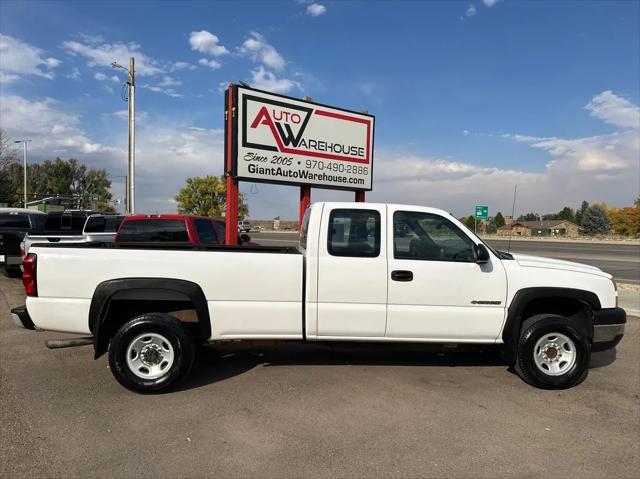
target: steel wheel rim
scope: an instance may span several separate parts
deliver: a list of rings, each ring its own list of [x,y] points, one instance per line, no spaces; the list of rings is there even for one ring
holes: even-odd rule
[[[574,341],[567,336],[561,333],[551,332],[543,335],[535,344],[533,354],[534,363],[538,369],[545,374],[551,376],[560,376],[568,372],[575,365],[577,357],[577,351]]]
[[[126,362],[128,367],[133,374],[142,379],[149,380],[157,379],[167,373],[171,368],[174,362],[175,356],[174,349],[170,341],[162,335],[157,333],[145,333],[137,336],[130,342],[126,352]]]

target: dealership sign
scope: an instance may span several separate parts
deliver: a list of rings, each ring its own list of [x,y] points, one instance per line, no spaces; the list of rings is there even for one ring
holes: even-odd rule
[[[233,102],[235,106],[232,137],[232,176],[239,180],[266,182],[352,190],[372,190],[374,116],[326,106],[238,86],[234,91],[237,96]]]

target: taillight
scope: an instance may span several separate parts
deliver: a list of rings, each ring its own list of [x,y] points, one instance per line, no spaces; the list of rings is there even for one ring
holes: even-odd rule
[[[30,253],[23,259],[23,283],[26,296],[37,296],[36,264],[37,255]]]

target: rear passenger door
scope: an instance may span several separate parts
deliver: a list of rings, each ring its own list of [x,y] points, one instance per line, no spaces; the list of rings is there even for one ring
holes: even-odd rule
[[[386,219],[386,207],[369,205],[357,209],[351,205],[328,204],[324,206],[320,234],[318,262],[318,337],[349,338],[383,338],[385,334],[387,293],[387,272],[385,223]]]

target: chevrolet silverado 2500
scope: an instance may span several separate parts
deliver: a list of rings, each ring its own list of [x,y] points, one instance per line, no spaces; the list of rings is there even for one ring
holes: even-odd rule
[[[494,251],[448,213],[437,209],[405,205],[354,203],[314,203],[305,214],[298,248],[141,244],[35,244],[25,261],[24,283],[27,296],[26,306],[12,310],[16,324],[48,330],[92,335],[96,358],[108,351],[111,371],[123,386],[142,392],[156,392],[168,389],[188,373],[194,359],[194,344],[230,340],[348,341],[496,345],[525,381],[541,388],[565,388],[578,384],[587,374],[591,352],[614,347],[622,338],[626,321],[625,311],[617,307],[617,291],[611,276],[597,268],[570,262]],[[193,309],[198,322],[181,322],[169,312]]]

